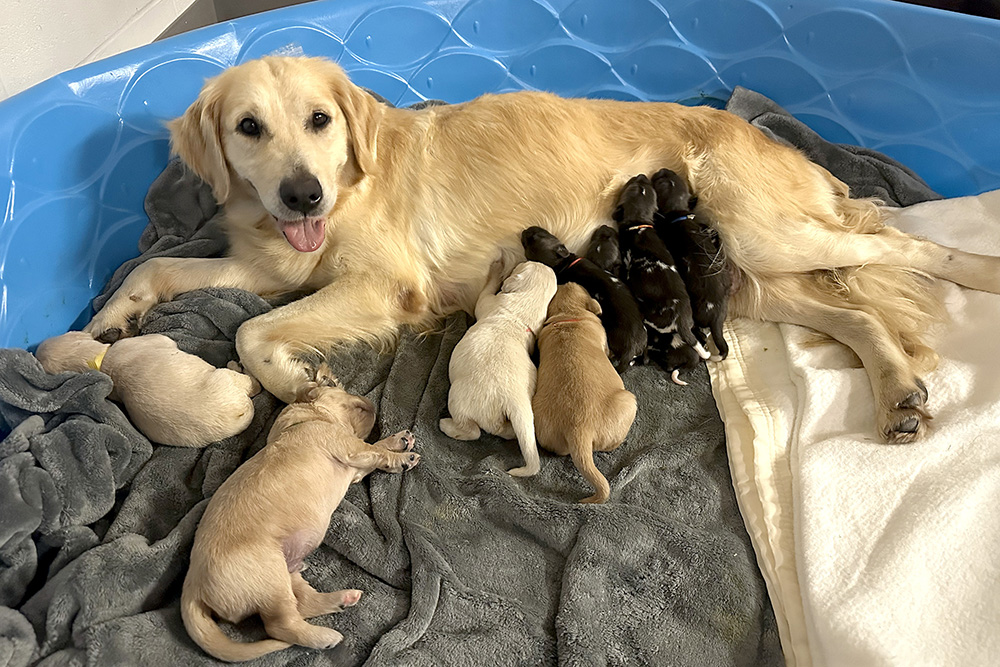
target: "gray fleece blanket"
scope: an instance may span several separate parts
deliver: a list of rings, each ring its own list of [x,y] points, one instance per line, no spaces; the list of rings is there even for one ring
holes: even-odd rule
[[[344,633],[345,643],[325,653],[296,647],[261,658],[264,665],[778,665],[782,660],[771,608],[732,491],[721,425],[703,367],[680,389],[654,368],[631,368],[623,379],[639,400],[638,418],[623,447],[595,458],[612,485],[612,501],[600,507],[575,503],[590,491],[568,459],[544,454],[541,474],[530,479],[513,479],[503,471],[519,463],[517,445],[488,436],[471,444],[448,439],[436,426],[446,407],[448,357],[470,322],[462,313],[448,319],[436,335],[404,337],[392,356],[361,347],[339,350],[330,361],[349,390],[374,400],[379,414],[374,437],[410,427],[417,436],[422,465],[400,476],[376,472],[349,490],[320,548],[309,557],[305,575],[320,591],[354,587],[366,591],[360,603],[342,614],[316,619]],[[0,665],[215,665],[187,636],[179,618],[178,597],[194,532],[210,496],[241,462],[261,449],[280,404],[266,392],[255,397],[256,418],[247,432],[200,450],[153,446],[132,427],[117,405],[107,400],[111,380],[99,373],[46,375],[29,353],[0,349],[0,417],[6,437],[0,445]],[[173,162],[154,183],[146,200],[150,223],[140,242],[141,256],[114,274],[96,308],[136,264],[157,255],[215,256],[226,249],[208,188]],[[233,339],[239,323],[273,307],[255,295],[235,289],[205,289],[158,306],[144,324],[142,333],[163,333],[218,367],[235,357]],[[261,637],[262,627],[253,619],[225,630],[242,639]]]

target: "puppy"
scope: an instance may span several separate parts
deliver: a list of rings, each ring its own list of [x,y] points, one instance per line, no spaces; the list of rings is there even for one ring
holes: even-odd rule
[[[692,212],[697,199],[691,194],[687,181],[669,169],[661,169],[651,179],[657,198],[658,213],[655,217],[655,229],[675,258],[680,259],[679,269],[687,288],[691,303],[696,336],[702,344],[706,343],[705,330],[709,331],[719,353],[713,360],[723,360],[728,354],[728,346],[723,335],[723,325],[727,316],[729,294],[732,288],[732,280],[718,232],[710,225],[705,223],[701,215],[696,215]]]
[[[90,334],[77,331],[50,338],[40,344],[35,354],[47,373],[98,370],[111,377],[114,386],[108,398],[122,404],[137,429],[153,442],[175,446],[202,447],[243,432],[254,418],[254,407],[251,398],[260,392],[260,385],[255,379],[240,372],[237,363],[226,369],[217,368],[198,357],[180,350],[172,339],[160,334],[153,334],[120,340],[110,345],[94,340]]]
[[[344,637],[333,629],[309,624],[304,619],[340,611],[357,603],[363,592],[352,589],[320,594],[300,575],[304,559],[324,539],[332,514],[342,500],[350,484],[360,480],[376,468],[390,472],[406,471],[419,463],[419,455],[411,451],[415,438],[406,430],[371,445],[363,441],[375,423],[374,407],[369,400],[349,394],[339,387],[310,387],[301,398],[310,401],[291,403],[277,416],[264,448],[235,471],[212,497],[197,529],[181,597],[181,615],[190,637],[209,654],[223,661],[245,661],[295,644],[324,649],[338,644]],[[211,614],[235,622],[259,613],[270,639],[247,643],[237,642],[224,635]]]
[[[679,377],[680,370],[692,368],[702,359],[710,356],[694,335],[691,305],[685,284],[678,272],[673,256],[655,230],[653,225],[657,204],[656,195],[648,178],[643,174],[629,180],[620,194],[613,216],[619,223],[619,238],[623,254],[623,269],[626,283],[637,301],[649,333],[648,357],[670,372],[674,383],[686,385]]]
[[[621,256],[617,230],[609,225],[602,225],[596,229],[591,238],[584,256],[605,271],[616,278],[620,277],[621,261]]]
[[[440,420],[440,429],[450,437],[460,440],[476,440],[482,430],[507,439],[517,438],[525,465],[508,471],[513,476],[532,476],[540,469],[531,404],[536,378],[536,369],[530,357],[535,341],[535,335],[544,320],[548,304],[556,290],[556,276],[550,268],[537,262],[523,262],[503,281],[500,293],[495,293],[501,277],[496,262],[475,307],[476,322],[456,345],[449,363],[450,388],[448,406],[451,417]]]
[[[553,268],[560,284],[571,282],[581,285],[600,304],[602,311],[601,320],[607,335],[611,361],[619,372],[625,370],[636,358],[645,354],[647,342],[647,334],[639,308],[634,298],[622,281],[606,272],[588,259],[571,253],[559,239],[541,227],[534,226],[523,230],[521,240],[527,259],[541,262]]]
[[[620,377],[608,358],[607,337],[598,317],[601,306],[578,284],[568,283],[559,287],[548,309],[547,318],[538,338],[539,360],[537,387],[532,402],[539,445],[559,455],[569,455],[577,468],[594,487],[596,493],[580,501],[584,503],[604,503],[610,495],[610,484],[594,464],[593,451],[612,451],[623,442],[635,418],[637,407],[635,396],[626,390]]]

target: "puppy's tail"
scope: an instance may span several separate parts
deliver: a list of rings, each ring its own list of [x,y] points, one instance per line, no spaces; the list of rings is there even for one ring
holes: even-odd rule
[[[233,662],[250,660],[278,650],[288,648],[290,644],[278,640],[270,639],[247,643],[234,641],[224,634],[212,617],[210,608],[185,585],[181,598],[181,613],[184,625],[189,635],[205,652],[222,661]]]
[[[605,503],[610,496],[610,486],[608,481],[596,466],[593,459],[593,435],[576,431],[567,437],[569,452],[574,464],[581,473],[591,484],[595,488],[595,492],[592,496],[582,499],[580,503]]]
[[[525,463],[523,467],[515,468],[508,471],[511,475],[521,477],[533,476],[540,471],[540,462],[536,439],[533,412],[529,397],[524,404],[514,406],[506,411],[520,448]]]

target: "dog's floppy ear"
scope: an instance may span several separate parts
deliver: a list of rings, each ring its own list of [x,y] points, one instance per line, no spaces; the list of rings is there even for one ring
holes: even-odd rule
[[[178,155],[189,168],[212,188],[216,201],[221,204],[228,199],[230,187],[229,169],[223,152],[221,140],[221,110],[222,94],[217,82],[210,80],[202,90],[198,98],[192,103],[181,117],[169,122],[168,127],[170,131],[172,152]]]
[[[599,303],[596,299],[590,298],[586,304],[587,310],[588,310],[599,316],[602,314],[602,309]]]
[[[698,195],[692,195],[689,200],[688,205],[688,210],[694,210],[698,203]]]
[[[612,211],[612,219],[617,222],[621,222],[624,218],[624,205],[619,205]]]
[[[374,97],[352,83],[340,67],[331,63],[332,68],[330,77],[333,94],[345,117],[351,137],[352,150],[359,169],[366,175],[375,172],[377,156],[377,137],[384,110],[381,104],[376,101]]]
[[[319,386],[313,383],[308,383],[300,388],[297,394],[295,402],[302,403],[312,403],[319,397],[320,391]]]

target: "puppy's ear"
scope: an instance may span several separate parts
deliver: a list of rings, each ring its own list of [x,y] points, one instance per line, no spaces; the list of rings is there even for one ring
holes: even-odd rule
[[[588,310],[599,316],[602,314],[602,309],[599,303],[596,299],[590,298],[586,306]]]
[[[221,112],[223,93],[218,80],[211,80],[203,88],[197,99],[192,103],[181,117],[170,121],[167,125],[171,135],[171,148],[173,153],[177,154],[190,169],[211,187],[216,200],[220,205],[228,199],[230,187],[229,167],[223,152],[221,140]]]
[[[624,218],[624,205],[618,205],[613,211],[612,215],[612,219],[617,222],[621,222]]]
[[[377,137],[384,109],[372,96],[351,82],[344,71],[337,65],[330,63],[330,83],[334,97],[344,114],[351,137],[352,150],[359,169],[366,175],[375,172],[377,156]]]
[[[688,205],[688,210],[693,210],[697,206],[698,202],[698,195],[692,195],[689,200]]]

